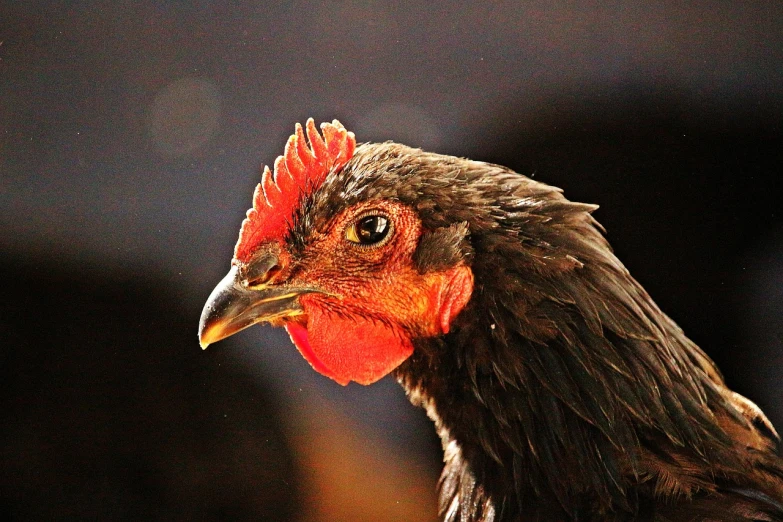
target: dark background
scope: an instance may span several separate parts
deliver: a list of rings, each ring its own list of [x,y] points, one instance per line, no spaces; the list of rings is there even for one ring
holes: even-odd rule
[[[409,3],[344,2],[320,3],[206,2],[0,2],[0,388],[0,515],[21,521],[58,517],[120,519],[433,520],[440,454],[431,425],[389,379],[370,387],[341,387],[314,373],[281,332],[257,326],[202,353],[195,337],[201,305],[225,271],[261,165],[273,163],[297,121],[338,119],[362,141],[395,140],[434,151],[500,163],[563,189],[570,199],[601,204],[596,214],[621,259],[657,301],[720,365],[730,386],[759,403],[780,430],[783,426],[783,246],[781,161],[783,157],[783,5],[779,2],[708,2],[685,6],[675,2],[479,3],[438,7]]]

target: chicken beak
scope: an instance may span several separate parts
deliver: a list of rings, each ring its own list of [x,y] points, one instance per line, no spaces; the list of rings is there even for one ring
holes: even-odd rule
[[[283,285],[261,285],[249,288],[241,279],[238,267],[234,266],[215,288],[207,300],[201,315],[199,329],[199,340],[202,348],[206,349],[208,345],[228,337],[254,324],[265,321],[269,322],[283,318],[302,314],[303,310],[298,299],[300,295],[316,291],[311,289],[296,288]]]

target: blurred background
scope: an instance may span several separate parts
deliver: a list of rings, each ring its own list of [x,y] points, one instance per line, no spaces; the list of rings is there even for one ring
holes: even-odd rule
[[[340,386],[313,372],[281,331],[256,326],[202,353],[195,333],[205,297],[228,269],[234,242],[262,164],[272,164],[297,122],[338,119],[362,141],[396,140],[433,151],[499,163],[564,189],[570,199],[600,204],[596,215],[620,257],[661,306],[719,363],[730,386],[759,403],[779,429],[783,428],[783,181],[783,5],[779,2],[582,2],[449,3],[448,9],[418,3],[342,2],[0,2],[0,488],[0,518],[18,520],[66,518],[196,520],[433,521],[436,517],[435,487],[442,455],[431,424],[388,378],[371,387]]]

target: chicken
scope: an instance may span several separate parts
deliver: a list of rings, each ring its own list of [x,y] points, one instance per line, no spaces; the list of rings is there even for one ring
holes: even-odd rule
[[[597,206],[568,201],[559,190],[496,165],[430,153],[391,142],[356,146],[355,137],[336,121],[321,126],[323,138],[309,119],[304,130],[298,124],[272,174],[267,167],[242,227],[229,273],[208,298],[198,331],[202,348],[260,321],[285,327],[297,348],[314,369],[339,383],[370,384],[391,373],[403,386],[412,402],[425,408],[443,441],[445,466],[440,481],[440,513],[445,521],[602,520],[714,521],[783,520],[783,463],[777,451],[778,435],[759,407],[727,388],[716,366],[652,300],[613,254],[592,214]]]

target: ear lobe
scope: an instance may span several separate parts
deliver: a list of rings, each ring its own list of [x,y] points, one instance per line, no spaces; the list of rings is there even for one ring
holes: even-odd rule
[[[453,319],[462,311],[469,301],[472,294],[474,283],[472,271],[468,266],[461,264],[450,269],[445,273],[445,277],[440,289],[438,300],[438,318],[441,331],[444,334],[448,333]]]

